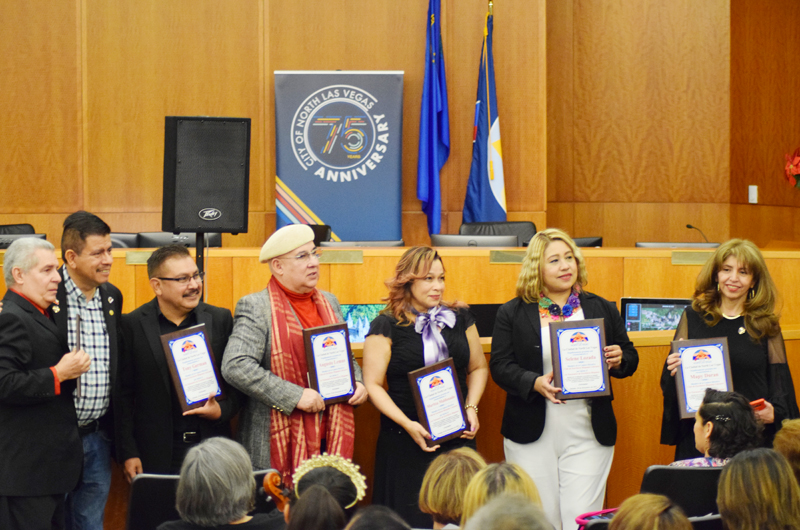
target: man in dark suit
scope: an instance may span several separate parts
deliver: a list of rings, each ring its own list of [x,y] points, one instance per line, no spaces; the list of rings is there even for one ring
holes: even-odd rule
[[[121,292],[108,282],[113,260],[109,226],[96,215],[81,210],[65,218],[61,246],[63,265],[60,270],[62,279],[58,291],[58,306],[53,308],[54,319],[60,334],[71,350],[77,345],[77,315],[81,318],[81,345],[92,360],[91,370],[80,380],[80,394],[75,394],[74,399],[79,432],[83,446],[84,460],[83,473],[76,489],[68,495],[66,507],[66,529],[71,530],[103,530],[104,510],[111,484],[111,438],[114,432],[113,415],[118,357],[118,331],[123,301]]]
[[[34,530],[64,527],[65,494],[75,488],[84,462],[72,394],[76,378],[90,369],[90,356],[82,350],[69,352],[66,341],[50,318],[49,308],[55,302],[58,286],[61,281],[53,245],[45,240],[25,238],[13,242],[4,256],[4,276],[8,290],[3,299],[3,310],[0,314],[0,528]]]
[[[120,454],[129,482],[138,473],[178,473],[187,450],[204,439],[215,436],[231,436],[229,422],[238,411],[240,394],[230,387],[226,388],[227,399],[217,401],[212,394],[202,407],[183,413],[172,381],[160,336],[200,324],[205,324],[208,339],[218,367],[233,326],[233,319],[230,310],[209,305],[202,301],[203,278],[188,250],[179,244],[158,248],[148,260],[148,276],[157,297],[121,319],[125,352],[121,375],[121,418],[119,424]]]

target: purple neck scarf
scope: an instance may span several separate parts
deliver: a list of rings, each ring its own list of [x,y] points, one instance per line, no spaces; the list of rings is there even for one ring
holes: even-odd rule
[[[449,357],[449,352],[446,344],[441,334],[439,326],[444,325],[453,328],[456,322],[456,316],[454,312],[446,307],[439,305],[429,310],[427,313],[420,313],[412,309],[412,312],[416,314],[415,331],[422,335],[424,351],[424,362],[425,366],[429,366],[435,363],[443,360]]]

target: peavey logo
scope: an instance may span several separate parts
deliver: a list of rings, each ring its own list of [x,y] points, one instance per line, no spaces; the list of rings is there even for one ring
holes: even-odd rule
[[[198,215],[202,220],[211,221],[217,220],[221,217],[222,213],[221,211],[215,208],[206,208],[199,211]]]
[[[334,182],[350,182],[376,169],[385,155],[389,141],[390,128],[384,114],[372,114],[372,110],[379,100],[367,92],[351,85],[332,85],[315,91],[300,104],[292,120],[292,148],[298,162],[302,167],[323,179]]]

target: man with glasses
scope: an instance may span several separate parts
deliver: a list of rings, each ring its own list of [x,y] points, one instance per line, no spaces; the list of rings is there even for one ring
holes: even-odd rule
[[[75,490],[68,494],[66,502],[66,529],[71,530],[103,530],[104,511],[111,483],[111,439],[115,430],[114,422],[117,412],[117,370],[119,359],[118,331],[123,301],[122,293],[108,281],[113,262],[110,227],[96,215],[85,211],[78,211],[68,216],[63,223],[61,251],[64,264],[59,270],[63,281],[58,285],[57,304],[53,308],[53,319],[71,352],[78,343],[78,316],[80,316],[80,345],[91,358],[91,369],[80,378],[74,397],[79,432],[83,446],[84,462],[81,478]]]
[[[205,323],[206,336],[218,366],[234,324],[230,310],[209,305],[202,301],[203,278],[187,248],[181,245],[168,245],[155,250],[147,262],[148,277],[156,298],[122,317],[122,333],[125,350],[120,373],[120,387],[119,452],[128,482],[139,473],[178,474],[187,450],[208,437],[231,435],[229,422],[238,411],[240,394],[233,389],[226,389],[227,399],[217,401],[212,394],[203,406],[183,413],[169,371],[160,336]]]
[[[314,234],[310,226],[297,224],[284,227],[275,232],[263,246],[259,258],[261,263],[268,263],[272,276],[265,290],[242,297],[237,304],[234,329],[224,355],[222,373],[226,380],[249,397],[240,414],[239,429],[240,440],[250,454],[255,469],[273,468],[279,471],[287,485],[291,483],[291,475],[300,463],[322,451],[352,458],[354,437],[353,407],[368,399],[358,364],[352,360],[356,381],[355,393],[348,402],[326,406],[320,394],[309,387],[307,374],[308,370],[302,332],[304,328],[310,328],[344,321],[338,301],[334,295],[318,290],[320,250],[314,247]]]

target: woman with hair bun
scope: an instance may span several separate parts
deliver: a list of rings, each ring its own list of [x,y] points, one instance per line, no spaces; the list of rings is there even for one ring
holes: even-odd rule
[[[788,367],[785,347],[776,310],[777,290],[771,278],[762,254],[752,241],[733,239],[719,246],[703,267],[698,276],[691,306],[684,311],[673,340],[727,337],[733,389],[750,401],[765,399],[764,408],[756,411],[757,419],[765,425],[764,442],[769,445],[782,419],[800,417],[796,401],[792,377]],[[671,353],[667,358],[662,372],[661,385],[664,399],[661,434],[661,444],[676,446],[675,459],[680,460],[702,456],[695,448],[692,420],[681,420],[674,377],[680,365],[680,353]]]
[[[748,401],[740,394],[733,392],[722,392],[708,388],[699,410],[695,415],[694,437],[696,449],[705,455],[701,457],[673,462],[671,466],[694,467],[722,467],[734,456],[742,451],[759,447],[763,427],[757,420],[754,412]]]

